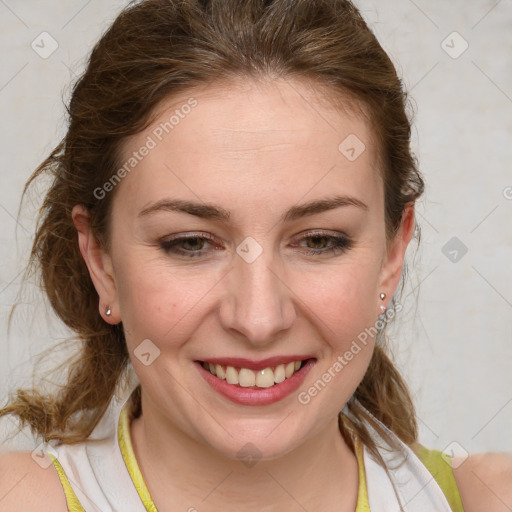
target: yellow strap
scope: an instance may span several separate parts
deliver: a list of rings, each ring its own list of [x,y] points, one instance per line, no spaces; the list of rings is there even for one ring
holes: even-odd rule
[[[53,464],[56,469],[62,485],[66,498],[68,509],[69,512],[85,512],[85,510],[80,503],[74,492],[68,479],[65,474],[64,470],[58,460],[52,454],[48,454]]]
[[[435,479],[445,495],[450,506],[453,512],[464,512],[464,510],[460,495],[451,465],[451,458],[447,455],[438,450],[430,450],[420,444],[418,444],[414,449],[419,458]]]
[[[463,506],[451,465],[449,456],[437,450],[430,450],[420,444],[414,451],[428,470],[432,475],[442,490],[453,512],[464,512]],[[363,453],[363,445],[355,438],[355,445],[359,468],[359,491],[356,512],[370,512],[365,475]]]
[[[354,441],[356,454],[358,463],[359,481],[359,485],[358,498],[357,503],[356,512],[370,512],[367,490],[363,453],[363,446],[356,438]]]
[[[121,412],[118,431],[120,449],[128,471],[147,512],[159,512],[153,502],[148,489],[146,485],[134,454],[130,436],[130,424],[127,407],[124,407]],[[356,512],[370,512],[365,473],[363,453],[363,445],[355,438],[354,442],[358,466],[359,486]],[[50,454],[50,457],[57,471],[66,496],[69,512],[85,512],[74,492],[68,480],[62,467],[56,458]],[[462,508],[453,510],[463,512]]]
[[[451,465],[449,456],[437,450],[430,450],[419,444],[414,449],[416,454],[435,479],[445,495],[453,512],[464,512],[463,506]],[[147,512],[158,512],[146,485],[134,454],[130,436],[130,425],[127,408],[123,407],[121,414],[118,431],[120,449],[127,468],[134,484]],[[370,512],[365,473],[363,453],[363,446],[355,437],[354,442],[358,466],[359,486],[356,512]],[[61,465],[53,455],[49,454],[51,460],[59,476],[65,494],[69,512],[85,512],[70,484]]]
[[[130,436],[130,425],[127,408],[122,409],[119,425],[119,442],[123,458],[136,488],[147,511],[150,512],[158,512],[156,507],[153,502],[142,475],[133,451]],[[363,446],[355,439],[355,446],[358,464],[359,478],[359,483],[358,498],[356,512],[370,512],[367,492],[363,454]]]
[[[122,455],[130,475],[140,497],[145,507],[147,512],[158,512],[158,511],[152,500],[137,463],[130,438],[129,421],[126,407],[122,408],[118,431],[119,442]],[[52,462],[57,471],[59,477],[65,494],[69,512],[85,512],[85,511],[75,494],[63,468],[55,456],[49,454]]]
[[[133,451],[130,435],[130,424],[126,405],[121,412],[118,430],[119,439],[119,443],[122,455],[133,482],[142,501],[145,507],[147,512],[159,512],[153,502],[144,480]]]
[[[420,459],[427,469],[432,475],[442,490],[453,512],[464,512],[463,505],[451,465],[449,456],[437,450],[430,450],[418,443],[412,449]],[[357,507],[356,512],[370,512],[364,466],[363,451],[363,446],[360,442],[357,436],[354,424],[346,415],[342,414],[341,419],[348,428],[354,442],[357,457],[359,466],[359,490]]]

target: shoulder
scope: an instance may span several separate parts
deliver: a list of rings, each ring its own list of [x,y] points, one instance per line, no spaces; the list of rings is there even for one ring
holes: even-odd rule
[[[7,452],[0,454],[0,511],[18,512],[67,512],[66,498],[58,475],[53,464],[45,464],[39,465],[32,457],[32,452]]]
[[[453,457],[452,462],[453,472],[463,503],[466,512],[479,512],[483,510],[490,512],[506,512],[511,510],[512,506],[512,455],[505,453],[483,453],[471,455],[465,459],[460,457]]]

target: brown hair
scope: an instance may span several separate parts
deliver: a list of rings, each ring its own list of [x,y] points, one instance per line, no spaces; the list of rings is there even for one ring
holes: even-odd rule
[[[165,98],[195,87],[236,77],[267,78],[279,77],[312,80],[338,98],[353,98],[370,122],[377,140],[385,195],[386,234],[389,242],[400,225],[405,207],[423,194],[424,184],[409,147],[411,127],[406,111],[406,96],[393,64],[353,4],[345,0],[146,0],[127,6],[93,49],[87,68],[74,87],[69,105],[69,127],[65,138],[35,171],[26,184],[24,194],[41,175],[48,175],[53,179],[41,208],[27,275],[39,270],[42,287],[58,317],[75,332],[82,345],[78,355],[70,365],[67,383],[58,393],[42,393],[36,390],[18,390],[0,414],[13,414],[46,440],[55,439],[72,444],[86,439],[105,411],[117,388],[126,378],[129,360],[122,325],[106,325],[98,312],[98,297],[78,248],[76,231],[71,218],[71,209],[77,204],[84,204],[90,212],[92,229],[99,241],[108,247],[109,237],[108,229],[113,192],[99,201],[93,191],[109,180],[119,165],[119,150],[125,138],[140,131],[150,123],[154,110]],[[355,417],[371,420],[364,408],[411,446],[417,440],[417,426],[413,404],[407,386],[385,352],[384,344],[377,343],[367,372],[348,405]],[[364,426],[358,426],[358,435],[374,454],[376,449]],[[349,440],[348,433],[340,423],[344,437]],[[384,328],[378,334],[382,343]]]

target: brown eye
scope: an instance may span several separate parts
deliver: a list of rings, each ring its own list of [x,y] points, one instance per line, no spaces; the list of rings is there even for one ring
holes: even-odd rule
[[[195,238],[190,238],[184,239],[182,243],[184,247],[188,250],[201,250],[203,247],[205,242],[205,238],[193,237]]]
[[[320,249],[322,248],[317,246],[321,246],[326,244],[324,243],[328,243],[329,239],[329,238],[325,236],[315,235],[316,236],[307,237],[312,243],[315,247],[311,247],[308,243],[308,247],[314,249]]]
[[[321,233],[315,233],[304,236],[300,241],[301,242],[305,241],[306,245],[298,245],[308,250],[304,251],[309,255],[321,255],[330,254],[335,255],[343,253],[352,247],[354,242],[345,235],[332,235]]]
[[[204,256],[207,251],[206,246],[208,245],[212,245],[213,237],[205,234],[201,235],[181,236],[159,241],[159,245],[163,251],[168,254],[174,254],[190,258]]]

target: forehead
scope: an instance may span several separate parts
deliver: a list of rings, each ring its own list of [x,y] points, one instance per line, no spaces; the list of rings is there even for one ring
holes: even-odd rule
[[[140,206],[163,193],[193,195],[210,200],[221,198],[230,192],[257,195],[257,191],[276,192],[280,190],[279,201],[287,197],[294,202],[314,187],[319,192],[330,192],[333,186],[341,187],[344,192],[376,194],[381,184],[377,164],[377,151],[368,123],[354,105],[346,104],[344,108],[335,107],[321,90],[304,81],[279,80],[264,83],[247,80],[233,82],[192,89],[164,101],[155,109],[153,122],[142,132],[129,138],[122,146],[121,159],[124,164],[134,157],[134,153],[143,153],[121,184]],[[145,146],[151,149],[141,151]]]

